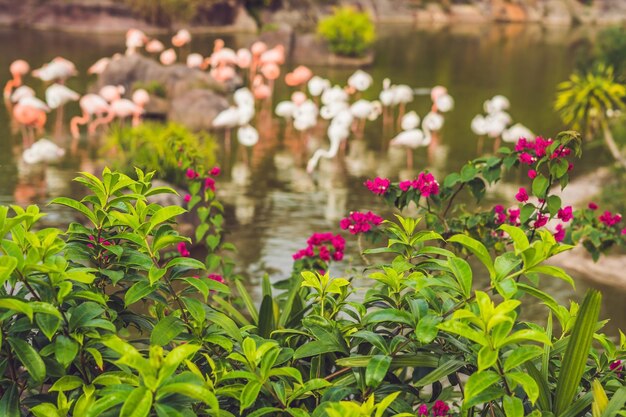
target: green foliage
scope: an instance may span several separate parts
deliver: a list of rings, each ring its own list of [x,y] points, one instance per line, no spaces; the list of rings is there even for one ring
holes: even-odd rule
[[[329,43],[331,51],[339,55],[354,56],[362,56],[372,44],[376,37],[374,24],[369,15],[365,12],[360,12],[353,7],[349,6],[339,7],[334,9],[333,15],[320,20],[317,29],[318,34]]]
[[[143,89],[147,91],[151,95],[162,98],[166,98],[167,92],[164,83],[154,80],[150,81],[137,81],[133,83],[132,87],[133,91],[139,89]]]
[[[626,31],[623,27],[615,26],[603,30],[599,35],[596,43],[597,47],[596,60],[614,68],[618,78],[623,79],[626,74]]]
[[[161,26],[169,26],[178,21],[190,21],[195,15],[199,6],[206,2],[199,0],[123,0],[126,4],[130,6],[132,10],[149,23]]]
[[[195,166],[208,168],[215,163],[216,142],[212,136],[206,132],[198,133],[193,133],[183,126],[173,123],[147,123],[134,127],[124,127],[113,130],[107,138],[106,147],[115,153],[114,167],[128,175],[132,174],[133,167],[141,167],[145,170],[158,172],[159,177],[181,185],[185,184],[184,177],[184,172],[181,168],[183,153]]]
[[[624,109],[624,98],[626,98],[626,87],[615,81],[613,68],[602,65],[598,65],[595,69],[584,74],[573,73],[569,80],[561,83],[557,86],[557,95],[554,108],[559,112],[564,123],[574,129],[583,129],[587,132],[593,132],[600,128],[607,116],[607,112]]]
[[[626,336],[621,333],[617,344],[601,332],[605,321],[598,321],[601,296],[591,289],[581,304],[562,305],[546,290],[555,278],[574,284],[565,270],[545,263],[572,246],[559,244],[549,231],[529,228],[527,222],[499,225],[498,240],[485,239],[479,228],[463,229],[453,220],[432,230],[428,212],[436,204],[444,211],[460,186],[481,197],[481,187],[475,184],[484,176],[495,180],[494,166],[516,165],[517,155],[504,151],[504,159],[470,163],[434,196],[411,196],[433,204],[424,218],[400,217],[384,222],[378,232],[385,244],[367,252],[377,254],[378,262],[365,270],[365,277],[338,278],[326,273],[306,270],[280,284],[285,291],[274,289],[266,275],[259,306],[233,273],[233,264],[223,254],[235,248],[223,241],[223,212],[214,192],[215,168],[206,175],[184,151],[180,156],[190,192],[187,209],[200,220],[193,240],[177,233],[176,222],[188,210],[149,202],[149,196],[174,192],[167,187],[152,187],[153,174],[137,169],[134,178],[105,169],[100,178],[84,172],[75,181],[88,189],[81,200],[62,197],[52,201],[73,211],[78,220],[63,231],[38,227],[42,214],[37,207],[0,207],[0,373],[0,415],[69,416],[336,417],[489,416],[615,417],[621,413],[626,399],[622,361],[626,360]],[[566,148],[577,154],[579,143],[575,135],[565,134],[546,146],[546,156],[533,166],[546,180],[534,180],[533,191],[548,200],[550,184],[567,184],[567,168],[562,168]],[[544,308],[549,321],[544,325],[523,320],[526,309]],[[191,258],[185,248],[192,241],[209,253],[204,262]],[[389,192],[395,202],[409,204],[393,185]],[[541,202],[535,211],[547,210]]]

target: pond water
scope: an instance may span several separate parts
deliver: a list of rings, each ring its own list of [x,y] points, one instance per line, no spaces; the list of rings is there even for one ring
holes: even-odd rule
[[[455,109],[447,114],[439,146],[429,159],[426,150],[418,150],[416,158],[416,169],[429,168],[441,176],[478,155],[476,138],[470,131],[470,120],[481,111],[483,101],[499,93],[511,99],[511,117],[542,136],[553,136],[564,128],[552,108],[556,83],[566,79],[575,67],[579,46],[590,43],[595,33],[584,28],[547,30],[533,25],[483,25],[420,29],[405,27],[382,28],[375,48],[376,62],[368,69],[376,83],[363,97],[373,99],[378,95],[383,78],[388,77],[396,84],[404,83],[416,88],[445,85],[455,100]],[[364,179],[378,175],[395,179],[407,175],[404,151],[388,153],[380,151],[382,128],[380,121],[367,126],[365,141],[355,143],[351,160],[324,161],[312,177],[306,174],[302,162],[293,154],[300,140],[292,135],[285,138],[285,126],[267,117],[258,127],[262,141],[253,149],[249,167],[236,152],[220,162],[226,174],[218,182],[221,199],[226,203],[227,238],[239,248],[235,261],[253,289],[266,271],[275,280],[287,277],[291,268],[291,254],[306,245],[306,239],[315,231],[338,231],[338,220],[352,210],[387,211],[362,185]],[[46,167],[44,183],[40,173],[26,169],[18,160],[17,138],[11,133],[6,112],[0,110],[0,144],[8,151],[0,153],[0,203],[45,203],[55,196],[78,193],[71,181],[77,171],[89,170],[98,165],[93,152],[78,158],[68,158],[59,165]],[[35,68],[59,55],[74,61],[82,74],[97,59],[123,50],[123,35],[97,35],[0,29],[0,68],[6,69],[14,59],[24,58]],[[626,329],[626,306],[623,291],[601,288],[605,296],[603,316],[612,318],[611,334],[617,326]],[[579,175],[607,162],[608,158],[599,147],[586,152],[575,173]],[[312,67],[314,72],[342,85],[355,69]],[[211,51],[214,36],[197,35],[191,49],[206,55]],[[48,223],[61,224],[70,220],[67,212],[56,207],[47,207]],[[79,92],[85,92],[95,78],[82,75],[69,80],[68,85]],[[575,292],[559,280],[549,285],[559,299],[566,300]],[[228,47],[248,46],[254,38],[230,35],[224,37]],[[409,106],[423,116],[431,105],[429,96],[419,97]],[[576,279],[578,296],[591,284],[582,275]],[[321,129],[311,133],[311,143],[323,143],[325,131]],[[502,187],[502,195],[494,194],[492,201],[506,196],[516,185],[511,183]],[[348,253],[357,254],[356,240],[348,236]],[[275,102],[288,96],[287,88],[278,86]],[[29,78],[29,83],[43,96],[43,86]],[[545,308],[537,308],[536,319],[545,318]],[[69,116],[78,112],[78,105],[68,109]],[[348,260],[336,268],[338,272],[352,261]]]

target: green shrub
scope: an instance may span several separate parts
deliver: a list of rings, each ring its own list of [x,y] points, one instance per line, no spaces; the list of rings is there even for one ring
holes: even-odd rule
[[[217,146],[213,136],[205,132],[193,133],[183,126],[173,123],[144,122],[140,126],[116,128],[106,139],[106,147],[114,152],[113,167],[127,174],[132,174],[134,167],[140,167],[147,171],[156,171],[159,177],[180,185],[185,184],[180,166],[181,162],[179,150],[184,150],[187,156],[191,159],[194,166],[198,167],[209,168],[215,163],[215,152]]]
[[[333,15],[325,18],[319,22],[317,30],[319,35],[329,43],[331,51],[339,55],[354,56],[362,56],[372,44],[375,39],[375,27],[369,15],[365,12],[359,12],[353,7],[348,6],[335,8]]]
[[[161,82],[154,80],[145,82],[141,81],[134,82],[132,86],[132,90],[142,89],[146,90],[150,94],[162,98],[166,98],[167,94],[165,85]]]
[[[543,264],[547,259],[569,249],[542,231],[530,242],[519,227],[503,226],[511,244],[495,258],[481,242],[459,233],[444,240],[440,234],[419,228],[419,219],[399,217],[382,225],[387,244],[373,251],[385,257],[367,272],[367,292],[358,300],[354,295],[361,282],[308,271],[289,281],[286,292],[277,296],[266,277],[262,285],[262,301],[258,308],[242,285],[228,280],[225,285],[204,271],[210,266],[173,249],[189,240],[175,232],[175,221],[184,208],[146,203],[147,196],[172,190],[151,187],[152,175],[136,170],[137,180],[105,169],[101,180],[87,173],[76,179],[91,193],[79,201],[61,197],[52,201],[74,210],[81,220],[70,225],[65,235],[56,229],[38,229],[39,209],[0,208],[1,245],[0,268],[1,384],[3,417],[100,416],[348,417],[481,416],[587,416],[593,403],[594,415],[613,417],[623,408],[626,394],[620,360],[626,359],[626,337],[622,334],[618,346],[600,332],[604,322],[598,322],[600,294],[590,290],[581,305],[562,306],[544,290],[552,279],[572,280],[563,269]],[[541,302],[549,316],[546,327],[519,319],[527,306],[535,308]],[[204,207],[219,207],[210,190],[205,189]],[[197,210],[205,223],[216,223],[218,211],[205,213]],[[478,262],[473,266],[464,259],[473,254]],[[229,286],[237,287],[240,296],[234,297]]]

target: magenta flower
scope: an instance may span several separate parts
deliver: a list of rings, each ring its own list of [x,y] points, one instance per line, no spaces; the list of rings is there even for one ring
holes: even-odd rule
[[[366,213],[358,212],[352,212],[349,216],[345,218],[340,221],[340,227],[344,230],[348,230],[352,234],[364,233],[370,231],[373,226],[377,226],[381,224],[383,219],[370,211]]]
[[[418,407],[418,416],[427,416],[429,415],[429,411],[427,405],[425,404],[423,404]]]
[[[209,175],[213,176],[217,176],[220,175],[221,171],[220,167],[216,166],[209,171]]]
[[[208,279],[221,283],[225,283],[224,277],[220,275],[215,273],[212,273],[208,275]]]
[[[621,235],[626,235],[626,228],[625,228],[621,230]]]
[[[599,220],[605,225],[610,227],[620,222],[622,218],[621,214],[617,214],[613,215],[610,211],[606,211],[601,215],[599,216]]]
[[[616,374],[618,378],[622,378],[622,371],[624,371],[624,365],[623,365],[621,360],[614,360],[609,366],[610,371],[615,371]]]
[[[446,416],[448,413],[450,409],[448,405],[444,402],[440,400],[437,400],[434,404],[432,408],[433,414],[435,417],[439,417]]]
[[[331,256],[330,252],[326,246],[321,246],[319,250],[319,255],[320,259],[327,262],[328,261],[330,261],[331,257]]]
[[[191,195],[190,194],[186,194],[184,197],[184,201],[188,203],[188,201],[189,203],[191,199]]]
[[[189,179],[194,179],[198,177],[199,175],[196,171],[191,168],[188,168],[185,175]]]
[[[501,205],[497,205],[494,207],[495,219],[495,223],[497,224],[501,224],[505,222],[507,217],[503,206]]]
[[[556,230],[554,234],[554,237],[557,242],[562,242],[565,236],[565,229],[562,224],[558,224],[556,227]]]
[[[539,213],[537,216],[537,218],[534,223],[533,227],[536,228],[538,228],[546,225],[549,219],[549,216]]]
[[[529,198],[529,197],[525,188],[524,187],[520,187],[522,188],[519,188],[518,192],[515,196],[516,200],[517,200],[520,202],[526,202]]]
[[[559,209],[558,212],[557,217],[564,222],[569,222],[573,217],[573,211],[571,206],[566,206],[566,207]]]
[[[518,209],[509,209],[508,211],[509,219],[509,223],[513,225],[518,225],[520,222],[520,215],[521,211],[518,207]]]
[[[182,257],[189,257],[190,255],[190,254],[189,250],[188,250],[185,242],[179,242],[177,246],[177,249],[179,253]]]
[[[524,164],[530,165],[535,162],[536,158],[535,158],[530,154],[526,152],[524,152],[519,155],[519,161]]]
[[[343,251],[345,247],[345,239],[339,235],[334,235],[329,232],[327,233],[314,233],[307,241],[307,247],[298,251],[292,255],[293,260],[298,260],[306,258],[315,259],[319,258],[321,261],[328,262],[332,259],[338,261],[343,260]],[[316,248],[318,248],[318,252],[316,256]]]
[[[588,205],[588,208],[592,210],[596,210],[598,209],[598,205],[596,203],[592,202],[591,201]]]
[[[335,251],[332,256],[334,261],[341,261],[343,259],[344,253],[340,251]]]
[[[412,184],[413,188],[418,189],[421,195],[427,198],[432,195],[438,195],[440,190],[439,184],[435,179],[432,173],[421,172],[416,180],[414,180]]]
[[[400,189],[404,192],[407,192],[411,187],[413,183],[413,181],[409,180],[404,180],[406,181],[401,181],[398,185]]]
[[[210,189],[213,191],[215,191],[215,180],[212,178],[210,177],[206,177],[204,185],[205,189]]]
[[[533,169],[530,169],[527,174],[530,179],[533,179],[537,177],[537,171]]]
[[[388,190],[390,185],[390,181],[389,179],[377,177],[373,180],[367,180],[364,184],[371,192],[378,195],[382,195],[386,194]]]

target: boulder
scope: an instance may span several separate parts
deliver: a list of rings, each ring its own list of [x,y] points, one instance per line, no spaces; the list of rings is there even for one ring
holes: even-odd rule
[[[193,131],[207,130],[211,129],[213,120],[217,114],[227,108],[229,104],[225,97],[214,92],[204,89],[194,89],[176,97],[171,101],[169,111],[167,115],[168,120],[182,124]]]

